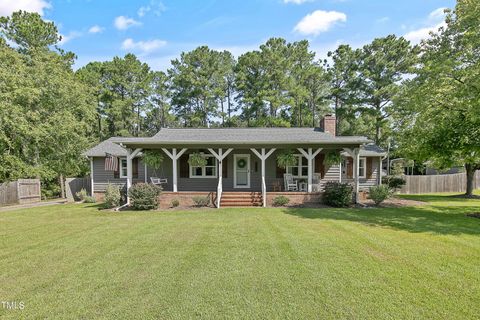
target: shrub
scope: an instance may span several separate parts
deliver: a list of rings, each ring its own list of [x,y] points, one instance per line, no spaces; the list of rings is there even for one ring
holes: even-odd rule
[[[192,198],[193,203],[194,201],[195,206],[200,207],[208,206],[210,204],[210,200],[208,196],[207,197],[203,196],[196,196]]]
[[[278,196],[274,198],[272,202],[273,206],[278,207],[287,205],[289,203],[290,199],[284,196]]]
[[[350,184],[346,183],[334,182],[327,182],[325,186],[325,190],[323,196],[323,200],[325,204],[335,207],[345,207],[351,204],[353,195],[353,188]]]
[[[86,203],[95,203],[96,201],[96,199],[92,196],[85,196],[83,200]]]
[[[171,206],[174,207],[174,208],[179,206],[180,204],[179,200],[177,199],[173,199],[171,202]]]
[[[387,199],[388,199],[391,193],[391,192],[390,188],[386,185],[380,185],[376,186],[370,187],[369,198],[372,199],[377,206]]]
[[[118,207],[120,204],[121,200],[121,196],[120,192],[119,187],[114,185],[108,184],[108,185],[105,192],[105,207],[107,208],[111,208]]]
[[[85,201],[85,200],[88,196],[88,194],[85,188],[82,188],[80,191],[75,194],[77,198],[81,201]]]
[[[159,200],[158,198],[160,194],[162,189],[156,185],[143,183],[139,183],[132,186],[129,190],[129,194],[132,208],[136,210],[146,210],[157,209],[159,205]]]
[[[400,177],[396,176],[387,176],[382,179],[382,183],[386,184],[392,191],[395,191],[399,189],[404,185],[406,184],[406,180]]]

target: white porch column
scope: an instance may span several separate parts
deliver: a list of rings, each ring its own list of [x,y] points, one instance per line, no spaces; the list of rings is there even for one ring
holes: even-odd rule
[[[173,175],[173,192],[178,192],[177,181],[177,163],[179,158],[184,154],[187,149],[188,148],[184,148],[179,152],[177,154],[177,149],[173,148],[171,154],[166,148],[162,148],[163,151],[172,159]]]
[[[147,166],[144,162],[144,183],[147,183],[148,182],[147,175]]]
[[[94,182],[93,171],[94,173],[93,168],[94,168],[93,165],[93,157],[91,157],[90,160],[90,175],[91,191],[91,195],[93,198],[94,194]]]
[[[265,148],[262,148],[260,152],[253,148],[251,148],[251,150],[261,161],[261,165],[262,185],[262,193],[263,207],[266,207],[267,201],[266,196],[266,190],[265,171],[266,173],[265,163],[266,159],[277,149],[273,148],[266,152]]]
[[[218,148],[218,153],[213,150],[212,148],[208,148],[211,154],[215,156],[215,157],[219,163],[218,171],[218,175],[217,196],[217,208],[220,208],[221,196],[222,196],[223,188],[223,159],[234,149],[232,148],[228,149],[224,154],[222,148]]]
[[[354,193],[355,203],[358,203],[359,199],[359,162],[360,158],[359,156],[360,152],[360,148],[348,149],[350,148],[344,148],[344,149],[349,155],[353,160],[353,165],[354,185]]]
[[[339,181],[341,184],[342,180],[342,161],[340,161],[339,166]]]
[[[127,204],[130,204],[129,190],[132,184],[133,180],[132,176],[133,174],[132,165],[132,161],[138,154],[138,153],[142,151],[142,148],[138,148],[133,151],[133,152],[129,149],[127,149],[127,180],[126,184],[127,198]]]
[[[319,148],[314,152],[313,152],[312,148],[308,148],[306,152],[303,148],[297,148],[306,159],[307,159],[308,163],[308,187],[307,191],[310,193],[312,192],[313,186],[312,188],[313,182],[313,161],[314,159],[322,149],[323,148]]]

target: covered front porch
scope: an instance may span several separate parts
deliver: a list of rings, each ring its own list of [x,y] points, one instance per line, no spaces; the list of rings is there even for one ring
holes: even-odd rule
[[[266,207],[271,203],[272,196],[280,194],[287,194],[297,199],[317,199],[327,181],[342,181],[342,173],[341,162],[337,165],[325,166],[323,162],[325,155],[330,152],[346,152],[352,157],[354,166],[352,183],[358,200],[359,182],[359,153],[361,145],[308,145],[304,146],[292,145],[279,145],[275,147],[265,145],[246,147],[242,145],[224,145],[213,147],[202,145],[183,145],[175,146],[158,144],[152,145],[122,142],[123,146],[127,149],[127,177],[126,186],[128,190],[132,184],[132,166],[133,160],[141,152],[147,150],[160,150],[166,156],[161,169],[154,170],[145,166],[145,182],[151,182],[151,177],[160,178],[164,181],[162,185],[165,195],[180,197],[195,193],[209,195],[217,208],[222,207],[222,196],[233,192],[242,193],[257,193],[262,196],[260,205]],[[277,155],[286,149],[294,151],[299,160],[295,164],[281,169],[277,164]],[[206,165],[201,167],[190,166],[188,160],[190,155],[201,153],[207,160]],[[290,175],[298,188],[287,188],[285,179],[285,175]]]

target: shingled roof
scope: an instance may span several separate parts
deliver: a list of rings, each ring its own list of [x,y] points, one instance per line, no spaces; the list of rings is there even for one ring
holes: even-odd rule
[[[126,156],[128,151],[117,143],[115,143],[125,138],[117,137],[111,137],[88,150],[83,153],[84,156],[91,157],[105,157],[107,153],[117,156]]]
[[[383,156],[385,151],[372,143],[366,137],[358,136],[335,136],[324,132],[318,128],[179,128],[177,129],[165,128],[152,137],[113,137],[100,143],[87,151],[83,155],[90,157],[103,157],[108,153],[117,156],[126,156],[126,149],[120,145],[133,146],[140,145],[144,146],[153,145],[171,146],[180,145],[201,145],[206,146],[227,144],[238,145],[246,145],[250,146],[263,144],[267,145],[324,144],[340,144],[348,145],[363,144],[364,147],[361,152],[361,156]]]
[[[165,145],[182,144],[233,144],[240,145],[245,144],[249,145],[256,144],[318,144],[322,143],[329,144],[342,143],[361,144],[370,142],[366,137],[358,136],[334,136],[324,132],[318,128],[182,128],[174,129],[166,128],[160,130],[157,134],[150,138],[124,138],[121,142],[127,144],[143,144],[147,145],[160,143]]]

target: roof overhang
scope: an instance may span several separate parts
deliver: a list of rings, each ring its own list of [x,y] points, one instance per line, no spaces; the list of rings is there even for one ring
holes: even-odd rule
[[[115,142],[126,148],[133,149],[140,148],[144,149],[177,148],[206,148],[211,147],[238,148],[244,149],[253,148],[272,148],[276,147],[287,148],[299,148],[301,147],[306,148],[310,147],[315,148],[338,149],[345,148],[352,148],[359,147],[368,142],[364,140],[360,141],[347,141],[343,142],[335,141],[322,141],[324,142],[314,141],[288,142],[246,141],[227,142],[219,141],[170,141],[166,142],[152,141],[121,141]]]

